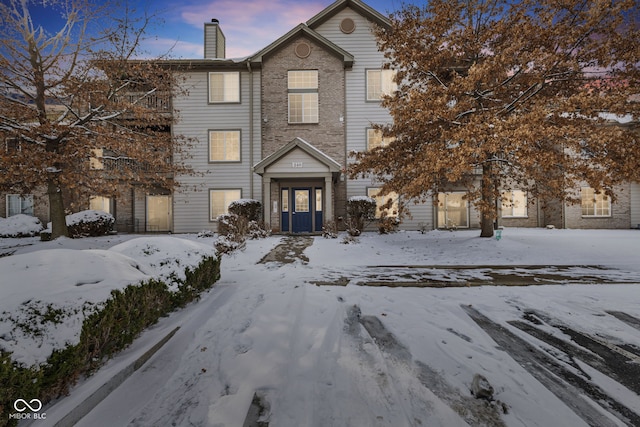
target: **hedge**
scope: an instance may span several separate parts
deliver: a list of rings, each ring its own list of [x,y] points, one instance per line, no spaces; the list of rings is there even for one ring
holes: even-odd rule
[[[105,301],[101,309],[85,318],[78,343],[52,352],[45,364],[35,367],[26,367],[12,360],[10,353],[0,351],[0,399],[0,427],[17,425],[17,420],[9,418],[9,414],[14,412],[13,405],[15,400],[21,398],[27,400],[38,398],[44,404],[54,399],[65,395],[81,376],[91,375],[110,358],[128,346],[143,330],[157,322],[159,318],[199,298],[200,294],[211,287],[220,277],[220,257],[207,257],[193,270],[186,268],[186,279],[180,282],[177,291],[171,292],[165,282],[155,279],[129,286],[121,290],[113,290],[109,299]]]

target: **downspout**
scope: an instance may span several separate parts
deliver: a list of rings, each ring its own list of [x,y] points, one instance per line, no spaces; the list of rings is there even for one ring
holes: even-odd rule
[[[253,171],[254,159],[254,94],[254,82],[253,71],[249,60],[247,60],[247,68],[250,75],[250,83],[249,94],[250,98],[249,107],[250,108],[249,113],[250,116],[249,131],[250,144],[249,149],[249,165],[250,191],[250,198],[254,199],[254,175]]]

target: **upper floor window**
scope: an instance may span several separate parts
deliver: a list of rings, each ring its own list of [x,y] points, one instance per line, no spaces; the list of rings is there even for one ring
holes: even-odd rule
[[[318,70],[298,70],[298,71],[288,71],[288,95],[289,123],[318,123],[319,119],[318,94]]]
[[[92,153],[92,155],[90,158],[90,169],[95,170],[103,170],[104,168],[104,150],[102,149],[91,149]]]
[[[371,150],[377,147],[385,147],[389,145],[395,138],[391,137],[384,137],[381,131],[377,129],[367,129],[367,150]]]
[[[209,162],[230,161],[240,161],[240,130],[231,130],[229,131],[209,131]]]
[[[18,194],[8,194],[6,197],[6,216],[8,217],[20,214],[34,215],[34,204],[32,195],[26,195],[22,196]]]
[[[593,188],[581,188],[581,201],[582,217],[606,217],[611,216],[611,200],[605,193],[596,193]]]
[[[236,103],[240,102],[240,72],[211,72],[209,75],[209,103]]]
[[[397,85],[394,80],[396,74],[396,70],[378,69],[371,69],[366,71],[366,101],[378,101],[385,95],[390,95],[397,90]]]
[[[501,207],[502,217],[527,217],[527,195],[524,191],[518,190],[514,190],[512,191],[507,191],[502,193],[501,199],[502,205]]]

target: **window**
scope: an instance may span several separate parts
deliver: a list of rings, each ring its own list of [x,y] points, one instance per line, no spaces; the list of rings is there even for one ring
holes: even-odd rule
[[[236,103],[240,102],[240,72],[211,72],[209,75],[209,103]]]
[[[102,196],[95,196],[90,198],[90,206],[89,206],[91,210],[95,210],[102,211],[108,213],[113,214],[111,206],[111,198]]]
[[[289,123],[318,123],[319,119],[318,92],[318,70],[309,70],[305,71],[288,71],[288,93]]]
[[[320,188],[316,188],[315,191],[316,199],[315,204],[315,208],[316,212],[320,212],[323,210],[322,207],[322,189]]]
[[[240,161],[240,131],[209,131],[209,162],[228,161]]]
[[[95,170],[103,170],[104,168],[104,160],[103,155],[104,157],[103,149],[92,149],[92,155],[89,160],[90,160],[90,169]]]
[[[439,228],[469,228],[469,208],[466,193],[459,192],[438,193],[437,222]]]
[[[34,210],[33,195],[27,195],[23,196],[15,194],[10,194],[6,196],[6,216],[8,217],[20,214],[34,215]]]
[[[283,189],[281,190],[281,194],[282,212],[288,212],[289,210],[289,192],[288,187],[287,189]]]
[[[502,206],[502,217],[528,217],[527,208],[527,196],[524,191],[516,190],[503,192],[501,196]]]
[[[386,147],[396,138],[392,137],[383,137],[382,132],[376,129],[367,129],[367,150],[371,150],[377,147]]]
[[[596,193],[593,188],[581,188],[581,199],[582,217],[607,217],[611,215],[611,202],[609,196],[603,193]]]
[[[380,188],[367,188],[367,196],[375,199],[377,205],[376,214],[376,218],[381,218],[382,216],[391,217],[398,217],[398,196],[395,192],[391,192],[383,196],[379,196]],[[390,199],[394,200],[393,201],[390,209],[384,209],[380,208]]]
[[[213,221],[217,220],[218,216],[228,213],[229,204],[233,201],[241,199],[241,189],[221,189],[219,190],[210,190],[210,220]]]
[[[396,74],[395,70],[366,70],[366,89],[367,93],[366,97],[367,101],[378,101],[385,95],[389,95],[397,90],[397,85],[394,80]]]
[[[18,139],[16,138],[7,138],[5,141],[5,150],[7,153],[11,153],[20,152],[21,150],[21,145]]]

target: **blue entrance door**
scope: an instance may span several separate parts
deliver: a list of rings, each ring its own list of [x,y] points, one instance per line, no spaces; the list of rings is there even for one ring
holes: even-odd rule
[[[293,233],[304,232],[312,232],[312,207],[311,188],[293,188],[291,212],[291,229]]]

